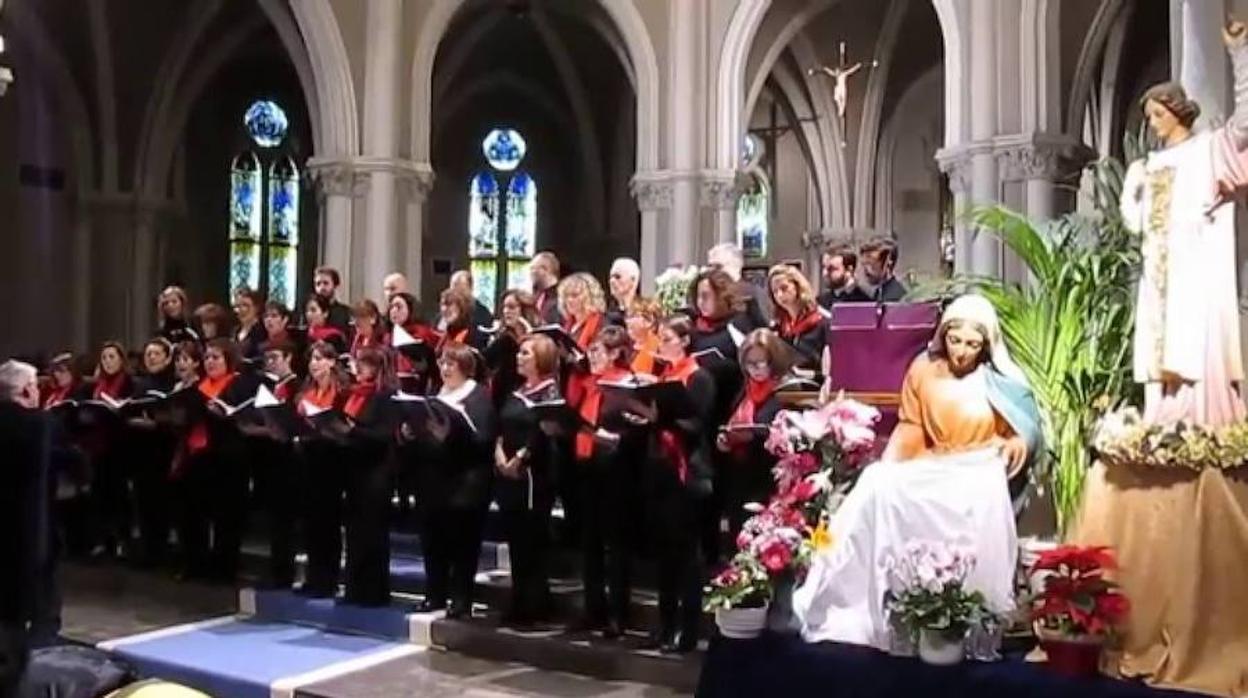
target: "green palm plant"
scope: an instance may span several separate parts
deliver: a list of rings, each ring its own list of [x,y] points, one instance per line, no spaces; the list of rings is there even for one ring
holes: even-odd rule
[[[1140,263],[1139,242],[1124,226],[1117,208],[1125,169],[1120,161],[1107,157],[1091,165],[1093,215],[1072,213],[1040,226],[1008,208],[993,206],[974,209],[967,214],[974,227],[998,236],[1030,271],[1030,282],[1016,283],[988,277],[958,276],[924,289],[944,294],[975,290],[988,298],[997,309],[1007,347],[1031,384],[1041,412],[1048,456],[1033,475],[1035,481],[1050,488],[1060,530],[1064,532],[1077,514],[1087,469],[1091,461],[1090,440],[1097,421],[1109,409],[1138,396],[1131,375],[1135,288]],[[1128,142],[1125,153],[1140,152]]]

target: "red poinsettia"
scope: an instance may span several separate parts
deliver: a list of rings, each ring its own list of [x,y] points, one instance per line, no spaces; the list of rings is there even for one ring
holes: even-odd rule
[[[1032,568],[1032,575],[1041,574],[1041,592],[1031,599],[1031,618],[1046,628],[1073,635],[1079,634],[1102,635],[1107,634],[1123,621],[1129,611],[1129,602],[1113,581],[1105,578],[1105,571],[1117,568],[1112,549],[1103,546],[1087,547],[1064,545],[1042,554]]]

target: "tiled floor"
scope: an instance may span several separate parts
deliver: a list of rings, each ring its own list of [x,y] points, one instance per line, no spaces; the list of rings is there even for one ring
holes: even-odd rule
[[[404,696],[483,698],[521,697],[580,698],[673,698],[680,695],[665,688],[620,682],[609,682],[580,676],[540,670],[520,664],[484,660],[454,653],[432,650],[341,677],[305,686],[296,694],[310,698],[380,698]],[[162,574],[133,571],[117,567],[68,564],[64,567],[63,635],[75,641],[93,643],[234,612],[237,597],[231,588],[176,582]]]

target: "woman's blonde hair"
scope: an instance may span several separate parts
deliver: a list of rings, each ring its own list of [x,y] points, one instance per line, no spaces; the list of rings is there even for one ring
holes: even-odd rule
[[[781,307],[777,301],[772,286],[773,282],[778,279],[789,281],[796,288],[800,305],[803,313],[807,313],[815,308],[817,302],[812,285],[802,272],[792,265],[781,263],[771,267],[768,273],[767,282],[767,291],[774,307],[781,310]]]
[[[590,274],[583,272],[578,272],[568,276],[561,280],[557,288],[559,313],[567,315],[565,304],[567,295],[574,289],[578,289],[585,293],[586,297],[585,303],[588,311],[602,313],[606,311],[606,303],[604,291],[598,281]]]

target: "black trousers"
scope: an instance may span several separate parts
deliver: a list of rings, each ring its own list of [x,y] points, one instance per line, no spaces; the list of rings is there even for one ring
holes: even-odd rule
[[[617,458],[604,458],[579,462],[583,466],[579,471],[581,523],[581,548],[585,614],[592,622],[602,622],[611,617],[623,627],[627,625],[631,595],[631,557],[633,545],[632,527],[636,524],[631,498],[631,484],[624,474],[624,464]],[[608,606],[607,587],[610,593]]]
[[[421,535],[426,569],[426,599],[435,607],[444,606],[449,599],[467,608],[472,599],[475,575],[477,571],[486,512],[486,507],[462,508],[435,507],[424,510]]]
[[[270,554],[266,583],[275,588],[288,588],[293,585],[295,576],[295,523],[298,512],[296,504],[299,498],[296,463],[290,445],[266,439],[249,440],[253,481],[255,485],[254,497],[268,530]]]
[[[177,483],[180,514],[178,528],[187,572],[192,575],[222,580],[233,580],[237,575],[246,508],[247,477],[243,457],[235,450],[210,449],[189,458]]]
[[[648,480],[652,483],[647,504],[653,549],[657,568],[660,621],[659,634],[668,636],[678,629],[688,637],[696,637],[701,616],[702,587],[706,573],[706,560],[703,555],[704,502],[694,497],[666,463],[656,463],[651,466],[656,470]]]
[[[755,501],[765,505],[775,488],[771,468],[773,464],[762,458],[740,460],[731,455],[721,454],[720,462],[723,497],[722,502],[729,526],[729,540],[734,541],[743,524],[752,514],[744,510],[744,505]]]
[[[131,463],[129,449],[123,448],[121,442],[122,437],[119,433],[116,438],[110,438],[108,445],[92,460],[91,495],[91,530],[93,534],[93,545],[102,546],[110,552],[116,550],[118,546],[129,545],[131,536],[132,511],[129,489]]]
[[[345,598],[352,603],[374,606],[388,605],[390,598],[390,556],[389,523],[390,497],[393,485],[393,461],[385,454],[370,454],[362,457],[353,453],[351,458],[346,464],[346,541]]]
[[[173,457],[175,444],[171,438],[162,433],[145,433],[137,439],[134,465],[134,484],[135,504],[140,535],[142,562],[149,565],[158,565],[164,562],[168,553],[168,542],[171,525],[170,511],[172,491],[169,475]]]
[[[344,487],[342,461],[344,453],[340,447],[324,442],[309,442],[304,445],[304,505],[302,513],[307,561],[304,590],[315,595],[333,595],[337,589],[342,547],[341,529]]]
[[[29,646],[25,628],[20,624],[0,620],[0,697],[16,696],[29,659]]]
[[[530,505],[528,476],[518,480],[498,480],[495,485],[498,490],[502,521],[509,550],[512,589],[510,612],[515,620],[530,621],[545,619],[550,607],[548,565],[550,546],[550,524],[552,503],[550,493],[535,491]],[[514,497],[502,497],[503,488],[523,490]]]

